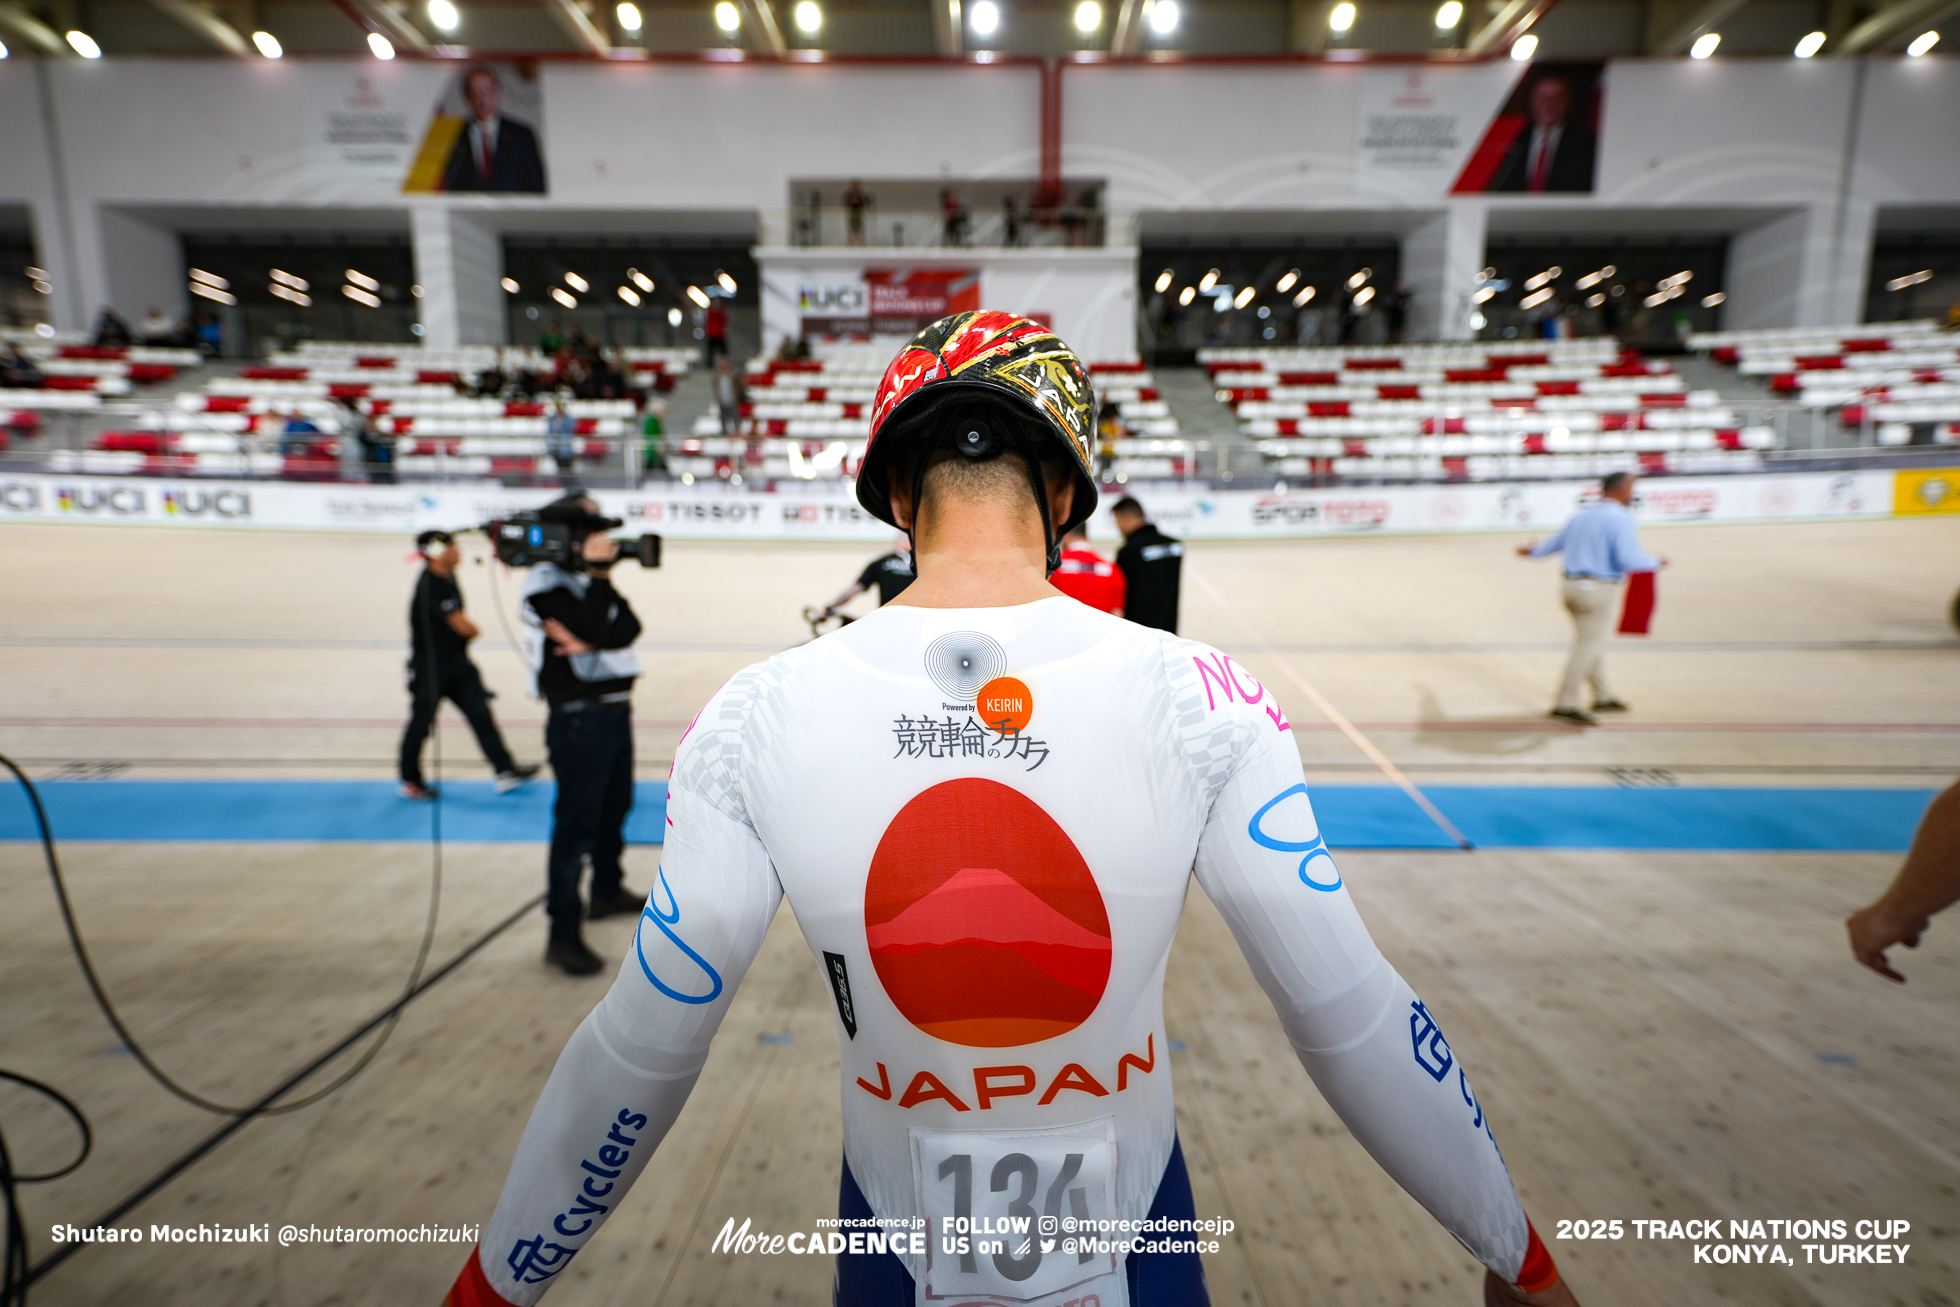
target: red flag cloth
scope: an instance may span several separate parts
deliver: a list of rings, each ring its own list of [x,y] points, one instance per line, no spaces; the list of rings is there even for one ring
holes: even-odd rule
[[[1620,634],[1647,636],[1656,602],[1656,572],[1629,572],[1625,589],[1623,610],[1618,630]]]

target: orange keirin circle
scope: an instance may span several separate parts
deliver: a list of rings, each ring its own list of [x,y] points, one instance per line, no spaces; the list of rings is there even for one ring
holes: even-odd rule
[[[1032,691],[1022,682],[1014,677],[995,677],[980,689],[975,703],[982,723],[998,731],[1022,731],[1027,728],[1033,711]]]

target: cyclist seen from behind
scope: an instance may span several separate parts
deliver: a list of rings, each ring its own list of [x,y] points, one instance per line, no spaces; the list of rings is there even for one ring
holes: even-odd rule
[[[1166,962],[1192,870],[1226,918],[1306,1070],[1369,1152],[1487,1267],[1487,1304],[1572,1304],[1518,1200],[1477,1098],[1431,1013],[1375,947],[1317,830],[1286,718],[1266,689],[1215,649],[1099,613],[1050,585],[1064,533],[1092,510],[1090,383],[1081,361],[1045,327],[1000,312],[964,312],[920,332],[884,374],[857,493],[864,508],[913,536],[918,578],[901,598],[848,627],[740,672],[713,697],[676,750],[663,867],[612,990],[571,1037],[528,1123],[495,1213],[449,1296],[454,1307],[536,1303],[620,1203],[683,1108],[715,1033],[785,894],[832,993],[842,1057],[841,1217],[929,1223],[836,1258],[834,1301],[844,1307],[947,1303],[1049,1307],[1093,1298],[1104,1307],[1200,1307],[1209,1300],[1195,1252],[1131,1251],[1119,1235],[1080,1246],[1016,1235],[991,1248],[953,1237],[952,1222],[1191,1220],[1194,1206],[1177,1138],[1162,997]]]

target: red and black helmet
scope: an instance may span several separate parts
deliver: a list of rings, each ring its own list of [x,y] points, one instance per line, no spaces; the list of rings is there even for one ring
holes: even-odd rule
[[[856,497],[868,513],[896,526],[889,495],[889,469],[901,451],[917,456],[922,471],[926,454],[939,445],[957,448],[964,433],[953,430],[971,416],[994,419],[1000,436],[1027,461],[1049,540],[1052,571],[1062,535],[1094,513],[1097,493],[1090,450],[1095,408],[1088,374],[1079,357],[1046,326],[1001,311],[968,311],[939,320],[918,333],[889,365],[881,381],[871,419],[870,437],[856,481]],[[1053,521],[1039,464],[1048,441],[1060,443],[1074,466],[1075,491],[1067,519]]]

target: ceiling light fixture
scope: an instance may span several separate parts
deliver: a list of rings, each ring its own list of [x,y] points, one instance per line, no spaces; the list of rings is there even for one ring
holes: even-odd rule
[[[1811,58],[1819,52],[1826,42],[1826,33],[1822,31],[1811,31],[1799,41],[1794,50],[1795,57],[1802,59]]]
[[[616,5],[616,19],[621,29],[629,33],[639,33],[643,25],[642,13],[636,4],[628,2]]]
[[[998,5],[992,0],[979,0],[972,8],[971,24],[974,31],[978,34],[984,36],[992,35],[999,27],[1001,14]]]
[[[641,297],[635,290],[628,286],[623,285],[617,288],[617,294],[621,300],[634,307],[638,307],[641,303]]]
[[[1927,269],[1893,279],[1886,283],[1886,290],[1895,292],[1930,280],[1934,275],[1931,270]]]
[[[637,268],[628,269],[627,276],[641,291],[651,293],[655,288],[655,283]]]
[[[1157,277],[1154,284],[1154,288],[1159,294],[1167,291],[1174,281],[1174,272],[1170,269],[1165,269]]]
[[[96,41],[87,33],[77,30],[68,30],[65,35],[66,42],[83,58],[94,60],[101,58],[102,52]]]
[[[681,325],[684,316],[682,311],[679,307],[674,307],[669,310],[667,317],[670,326],[677,326]]]
[[[1196,297],[1198,289],[1192,285],[1187,285],[1179,295],[1178,302],[1181,307],[1189,307]]]
[[[268,273],[273,282],[279,283],[298,291],[304,292],[310,289],[310,283],[305,279],[277,268],[272,268]]]
[[[1290,270],[1279,278],[1275,289],[1281,293],[1287,292],[1298,280],[1300,274],[1298,268]]]
[[[1293,298],[1294,307],[1303,307],[1315,297],[1316,289],[1313,285],[1307,285]]]
[[[1704,297],[1701,302],[1703,307],[1711,308],[1716,307],[1725,302],[1727,296],[1722,292],[1715,292]]]
[[[1912,57],[1920,57],[1929,52],[1940,40],[1940,32],[1929,30],[1916,37],[1908,46],[1906,53]]]
[[[1344,33],[1350,30],[1355,20],[1357,12],[1355,4],[1345,2],[1335,5],[1329,15],[1329,28],[1336,32]]]
[[[369,291],[377,291],[380,286],[379,281],[353,269],[346,269],[345,274],[346,281]]]
[[[1447,0],[1437,9],[1435,17],[1435,26],[1438,31],[1454,30],[1461,21],[1463,7],[1459,0]]]
[[[577,308],[577,300],[561,287],[553,287],[550,292],[551,297],[566,308]]]
[[[1232,301],[1233,307],[1239,309],[1245,308],[1254,298],[1256,291],[1253,286],[1248,285],[1240,290]]]
[[[1100,26],[1102,19],[1101,5],[1095,0],[1080,0],[1074,10],[1074,25],[1079,32],[1088,33],[1096,31]]]
[[[731,295],[736,293],[737,285],[734,279],[724,271],[718,271],[717,280],[722,289]]]
[[[1511,47],[1510,56],[1514,61],[1528,61],[1532,59],[1538,47],[1538,39],[1536,35],[1527,33],[1516,40]]]
[[[1521,298],[1519,302],[1519,308],[1530,309],[1550,299],[1553,293],[1550,288],[1544,288],[1535,291]]]
[[[567,270],[563,275],[563,280],[576,291],[583,293],[589,289],[589,283],[577,273]]]
[[[1149,6],[1148,23],[1154,33],[1160,37],[1169,35],[1177,29],[1181,20],[1181,10],[1177,0],[1157,0]]]
[[[1217,268],[1212,268],[1203,275],[1198,284],[1199,293],[1209,292],[1218,283],[1220,272]]]
[[[344,296],[368,307],[378,308],[382,304],[379,297],[355,285],[344,285],[341,289]]]
[[[445,32],[454,32],[460,23],[460,14],[451,0],[429,0],[427,11],[429,18],[433,25]]]
[[[509,293],[514,294],[518,292],[520,288],[520,284],[514,279],[509,277],[503,277],[500,283],[502,289]]]
[[[1376,288],[1372,286],[1365,286],[1354,295],[1353,302],[1356,306],[1364,306],[1375,297]]]
[[[721,0],[715,6],[713,12],[715,22],[718,28],[725,33],[733,33],[739,30],[741,23],[741,17],[736,5],[725,0]]]
[[[229,281],[225,278],[198,268],[192,268],[188,270],[188,277],[195,282],[201,282],[215,287],[219,289],[228,289]],[[37,270],[29,269],[30,273]]]
[[[823,14],[819,5],[813,0],[799,0],[793,11],[794,23],[798,30],[806,34],[814,34],[821,29],[823,22]]]
[[[395,49],[391,42],[384,36],[377,32],[370,32],[367,37],[367,43],[375,58],[385,61],[392,60],[395,56]]]
[[[708,308],[710,304],[709,296],[698,286],[691,285],[686,288],[686,296],[702,309]]]
[[[262,30],[253,32],[252,39],[254,44],[263,57],[270,59],[279,59],[283,57],[283,48],[277,38],[268,32]]]
[[[1696,38],[1689,52],[1691,58],[1698,60],[1705,60],[1713,55],[1721,42],[1721,34],[1714,32],[1707,32]]]

